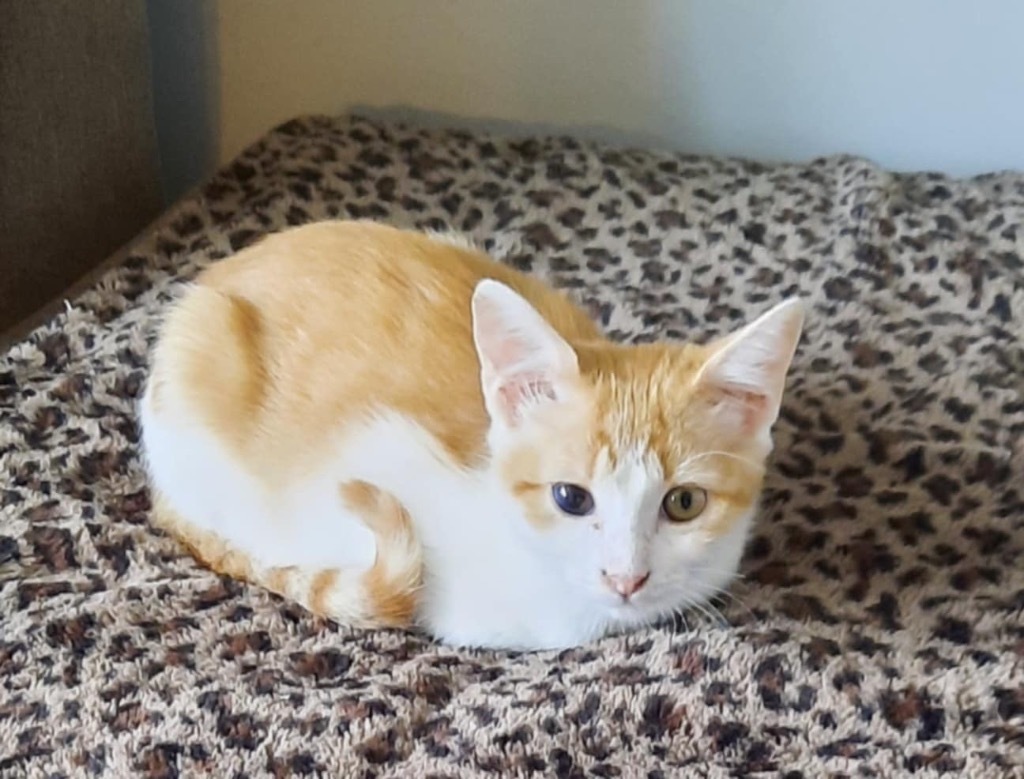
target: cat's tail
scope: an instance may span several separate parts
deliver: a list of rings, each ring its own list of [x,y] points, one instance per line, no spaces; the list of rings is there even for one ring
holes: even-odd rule
[[[413,524],[404,506],[391,494],[365,482],[353,481],[341,485],[341,498],[349,509],[360,517],[376,537],[376,558],[371,568],[363,570],[336,568],[318,570],[295,566],[269,568],[254,577],[266,587],[297,602],[312,612],[346,625],[372,627],[410,627],[415,619],[417,596],[423,577],[422,549],[415,535]]]

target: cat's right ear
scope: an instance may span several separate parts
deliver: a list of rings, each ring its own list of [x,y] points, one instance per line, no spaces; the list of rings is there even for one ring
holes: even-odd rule
[[[542,403],[561,400],[565,393],[567,384],[579,374],[576,354],[571,347],[524,298],[502,283],[487,278],[478,283],[472,297],[473,337],[481,367],[482,388],[487,409],[492,419],[513,428],[532,407]]]
[[[698,384],[713,397],[718,418],[730,427],[746,435],[764,434],[774,423],[778,415],[787,374],[802,332],[804,317],[803,303],[798,299],[792,299],[777,305],[753,322],[721,340],[712,347],[712,354],[698,375]]]

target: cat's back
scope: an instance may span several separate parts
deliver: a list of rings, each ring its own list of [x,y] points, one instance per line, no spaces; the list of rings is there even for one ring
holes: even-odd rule
[[[205,270],[169,314],[155,350],[147,401],[153,410],[194,414],[230,448],[269,471],[317,457],[328,435],[373,411],[388,411],[407,417],[434,435],[454,459],[470,460],[482,446],[487,424],[479,384],[479,366],[472,339],[471,296],[478,281],[494,277],[522,293],[569,340],[594,338],[597,330],[582,311],[542,283],[494,261],[479,251],[428,235],[361,221],[316,223],[274,234]]]
[[[254,304],[269,323],[283,328],[302,327],[330,333],[332,340],[359,332],[361,324],[406,323],[410,332],[416,323],[435,320],[465,330],[469,323],[468,301],[476,281],[491,274],[516,283],[517,274],[477,251],[456,241],[366,221],[324,221],[268,235],[255,244],[207,268],[197,279],[197,285]],[[396,331],[386,329],[373,331],[378,340]]]

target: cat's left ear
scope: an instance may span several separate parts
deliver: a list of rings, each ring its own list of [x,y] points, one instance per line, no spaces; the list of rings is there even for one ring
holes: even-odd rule
[[[508,426],[515,426],[529,409],[539,403],[563,400],[568,385],[579,373],[577,357],[572,348],[524,298],[502,283],[487,278],[477,284],[472,299],[473,336],[481,367],[481,379],[485,403],[491,418]]]
[[[776,306],[753,322],[712,345],[712,353],[698,375],[698,386],[709,395],[721,422],[744,435],[755,435],[766,432],[778,418],[786,377],[803,328],[804,308],[800,299],[791,299]]]

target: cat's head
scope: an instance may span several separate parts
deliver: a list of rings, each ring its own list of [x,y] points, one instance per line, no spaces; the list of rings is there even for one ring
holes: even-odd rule
[[[748,325],[711,344],[622,346],[599,341],[569,345],[524,298],[496,281],[482,281],[473,296],[474,337],[481,366],[483,394],[491,420],[490,443],[495,471],[521,506],[528,538],[564,572],[567,586],[594,603],[594,620],[639,624],[702,601],[719,591],[736,573],[760,490],[786,377],[803,326],[802,305],[795,300],[782,303]]]

